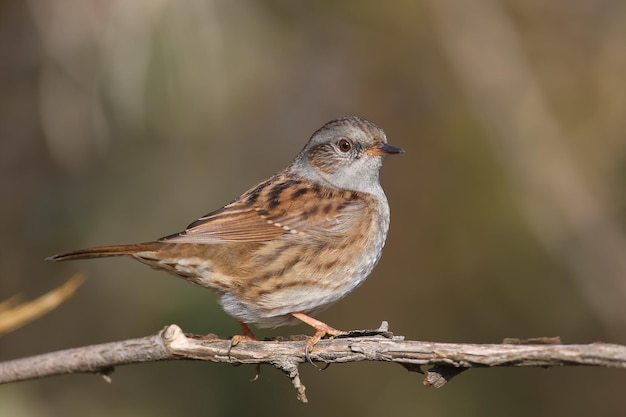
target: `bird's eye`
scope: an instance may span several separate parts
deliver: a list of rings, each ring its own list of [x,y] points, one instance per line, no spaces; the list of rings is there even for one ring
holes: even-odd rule
[[[341,151],[343,152],[347,152],[351,150],[352,148],[352,143],[350,140],[346,139],[340,139],[338,142],[338,146]]]

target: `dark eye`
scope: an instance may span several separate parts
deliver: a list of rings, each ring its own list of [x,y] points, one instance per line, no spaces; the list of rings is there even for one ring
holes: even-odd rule
[[[351,150],[352,148],[352,143],[350,140],[346,139],[340,139],[338,142],[338,146],[341,151],[343,152],[347,152]]]

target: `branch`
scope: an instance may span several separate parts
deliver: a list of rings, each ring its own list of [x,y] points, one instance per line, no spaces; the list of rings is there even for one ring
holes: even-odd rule
[[[320,341],[310,354],[310,361],[328,364],[361,361],[381,361],[398,363],[410,371],[422,372],[421,365],[432,365],[426,374],[424,385],[439,387],[464,370],[475,367],[514,366],[518,367],[587,366],[626,368],[626,346],[602,343],[595,343],[584,345],[563,345],[556,339],[543,338],[526,340],[508,339],[502,344],[465,344],[407,341],[401,336],[394,336],[387,330],[387,323],[383,322],[381,328],[371,331],[354,331],[343,337]],[[230,339],[223,339],[213,335],[201,336],[186,334],[176,325],[170,325],[157,335],[141,338],[71,349],[0,363],[0,384],[70,373],[96,373],[108,377],[115,366],[165,360],[190,359],[237,364],[269,364],[283,371],[292,381],[300,401],[307,402],[304,386],[300,380],[298,366],[307,361],[304,352],[306,337],[295,337],[287,340],[243,341],[232,347]]]
[[[0,303],[0,335],[10,332],[42,316],[57,307],[74,294],[77,289],[82,285],[84,279],[80,274],[76,274],[62,285],[40,297],[32,301],[28,302],[20,303],[18,296],[14,296]]]

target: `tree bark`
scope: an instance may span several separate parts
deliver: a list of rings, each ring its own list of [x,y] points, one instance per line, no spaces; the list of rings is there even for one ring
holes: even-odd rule
[[[298,336],[283,340],[245,341],[232,345],[231,340],[212,335],[202,336],[186,334],[176,325],[169,325],[157,335],[146,337],[59,351],[0,363],[0,384],[70,373],[96,373],[108,378],[115,366],[166,360],[189,359],[238,364],[269,364],[283,371],[292,381],[300,401],[307,402],[305,387],[300,380],[298,366],[307,361],[327,364],[363,361],[381,361],[398,363],[410,371],[422,372],[421,366],[432,366],[426,373],[423,385],[439,387],[464,370],[475,367],[510,366],[515,367],[590,366],[618,368],[626,368],[626,346],[603,343],[596,343],[580,345],[564,345],[556,338],[541,338],[524,340],[508,339],[501,344],[483,344],[439,343],[404,340],[403,336],[394,336],[388,330],[387,323],[383,322],[378,330],[353,331],[344,336],[321,340],[307,356],[305,352],[306,336]]]

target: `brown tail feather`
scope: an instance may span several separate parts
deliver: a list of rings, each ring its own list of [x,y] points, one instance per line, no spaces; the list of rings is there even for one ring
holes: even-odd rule
[[[85,248],[54,255],[47,258],[45,260],[58,261],[95,258],[122,256],[135,254],[136,252],[155,250],[163,244],[154,241],[153,243],[122,245],[105,246]]]

